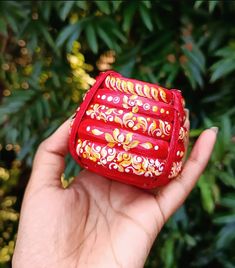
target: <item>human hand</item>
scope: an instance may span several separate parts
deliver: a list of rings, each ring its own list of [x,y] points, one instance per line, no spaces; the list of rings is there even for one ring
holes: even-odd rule
[[[140,189],[110,180],[85,170],[81,172],[72,184],[66,190],[61,187],[60,178],[65,166],[64,158],[68,151],[68,135],[69,121],[66,121],[57,131],[40,145],[36,154],[30,179],[25,194],[21,210],[19,227],[15,251],[13,258],[13,268],[36,268],[91,267],[104,268],[127,267],[136,268],[143,267],[154,240],[166,221],[181,205],[191,191],[205,167],[211,154],[216,138],[216,132],[214,128],[206,130],[199,137],[180,175],[166,186],[160,189],[155,196]]]

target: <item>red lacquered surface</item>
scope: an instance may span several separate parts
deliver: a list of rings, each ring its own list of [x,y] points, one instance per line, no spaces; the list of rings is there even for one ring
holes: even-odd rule
[[[99,74],[94,85],[87,93],[83,102],[78,109],[71,125],[70,141],[69,143],[70,151],[75,160],[82,166],[90,170],[112,179],[146,189],[152,189],[166,184],[178,175],[182,168],[182,160],[186,151],[185,142],[188,134],[188,130],[184,128],[185,119],[184,104],[180,91],[176,90],[169,90],[154,84],[126,78],[117,73],[112,71]]]

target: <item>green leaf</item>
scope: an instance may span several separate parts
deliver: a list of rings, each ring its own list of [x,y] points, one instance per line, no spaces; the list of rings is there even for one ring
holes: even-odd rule
[[[73,43],[73,42],[78,39],[81,33],[82,29],[81,27],[79,28],[72,34],[67,42],[66,48],[69,53],[72,49]]]
[[[226,59],[228,60],[222,60],[213,65],[211,69],[213,70],[212,75],[210,81],[212,83],[225,76],[229,74],[234,71],[235,71],[235,60],[231,59]]]
[[[229,187],[231,187],[235,189],[235,179],[233,174],[229,174],[228,172],[220,171],[218,175],[223,184]],[[223,159],[226,148],[223,147],[222,149],[221,147],[218,153],[222,154],[220,155],[220,159]]]
[[[43,35],[49,46],[51,46],[55,52],[57,54],[58,54],[58,50],[53,39],[51,35],[45,26],[41,24],[38,24],[38,27],[39,29]]]
[[[190,134],[189,132],[190,138],[194,138],[199,137],[203,130],[204,129],[190,129]]]
[[[219,224],[226,224],[235,223],[235,212],[231,213],[230,213],[226,215],[227,214],[218,216],[213,220],[214,223]]]
[[[59,76],[56,74],[58,73],[52,72],[52,80],[55,87],[58,88],[61,86]]]
[[[106,44],[109,48],[113,48],[113,44],[111,36],[104,31],[105,30],[100,27],[97,27],[97,32],[100,37]]]
[[[214,210],[215,206],[214,201],[212,187],[211,183],[209,180],[209,176],[205,174],[201,176],[198,182],[198,186],[200,190],[201,194],[201,198],[203,207],[210,215]]]
[[[193,62],[191,63],[195,65],[203,72],[205,72],[205,58],[201,52],[200,52],[198,48],[196,52],[195,46],[197,45],[193,45],[193,49],[194,50],[190,51],[187,49],[183,47],[182,50],[185,55],[186,55],[190,62]]]
[[[203,3],[204,2],[206,1],[200,0],[196,0],[194,6],[195,9],[198,9]]]
[[[0,33],[3,35],[7,36],[8,35],[7,30],[7,25],[3,17],[2,19],[0,16]]]
[[[44,18],[44,19],[48,21],[51,13],[52,3],[53,2],[48,1],[46,5],[43,5],[42,14]]]
[[[167,239],[164,244],[163,251],[162,249],[162,254],[164,257],[164,265],[165,263],[164,267],[168,268],[173,267],[174,260],[173,256],[175,255],[173,254],[174,248],[174,240],[171,236],[171,238]]]
[[[112,27],[112,33],[116,36],[124,43],[128,42],[127,41],[127,39],[118,28],[114,27],[113,29]]]
[[[66,19],[73,6],[75,1],[72,1],[71,0],[64,2],[63,8],[60,10],[60,16],[63,21]]]
[[[114,12],[115,11],[117,11],[122,2],[123,1],[117,0],[113,0],[112,3]]]
[[[38,122],[42,122],[44,116],[42,103],[40,100],[36,102],[35,109],[36,113],[35,115],[37,116],[38,120]]]
[[[90,22],[90,25],[89,23],[85,29],[86,37],[88,44],[93,52],[96,54],[98,51],[98,45],[96,35],[94,28],[94,27]]]
[[[202,87],[204,83],[203,82],[201,73],[199,68],[192,63],[190,62],[188,62],[184,65],[188,66],[186,68],[188,71],[188,77],[190,80],[193,87],[194,88],[196,87],[196,83],[201,87]]]
[[[221,250],[231,245],[231,242],[235,240],[235,231],[234,233],[235,227],[235,223],[233,224],[225,225],[221,230],[217,236],[216,241],[216,248]]]
[[[76,23],[76,24],[69,25],[64,28],[59,34],[56,40],[56,45],[57,47],[61,47],[64,43],[70,36],[74,34],[75,30],[78,34],[77,34],[78,36],[81,31],[82,30],[81,25],[80,23]]]
[[[96,4],[100,10],[104,13],[108,15],[109,13],[110,15],[110,9],[109,2],[107,1],[95,1]]]
[[[223,207],[224,206],[228,208],[235,209],[235,194],[230,194],[232,193],[228,194],[222,198],[220,203]]]
[[[7,21],[9,25],[16,35],[19,34],[19,27],[18,29],[19,25],[17,24],[17,20],[15,20],[15,18],[9,15],[7,18]]]
[[[85,1],[75,1],[75,4],[80,8],[84,10],[88,9],[87,8],[87,2]]]
[[[47,99],[43,98],[42,97],[42,102],[43,110],[45,113],[46,117],[50,118],[52,114],[51,113],[51,109]]]
[[[137,6],[136,5],[134,2],[130,2],[132,3],[128,3],[128,4],[124,10],[123,17],[123,29],[125,32],[129,32],[132,22],[134,14],[135,14]]]
[[[141,2],[144,6],[148,8],[148,9],[151,8],[151,1],[147,0],[142,0]]]
[[[142,20],[147,28],[151,31],[153,30],[153,25],[151,20],[150,13],[148,9],[145,5],[141,5],[139,9],[139,10]]]
[[[20,160],[24,159],[29,152],[32,151],[32,148],[36,140],[36,137],[31,137],[33,138],[28,139],[26,143],[22,146],[22,150],[20,151],[18,155],[18,159]]]
[[[212,1],[208,1],[209,11],[209,13],[212,13],[217,5],[218,5],[219,1],[214,0]]]

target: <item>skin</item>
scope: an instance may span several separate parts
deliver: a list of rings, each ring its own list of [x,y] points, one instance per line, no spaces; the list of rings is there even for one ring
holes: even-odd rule
[[[180,175],[166,186],[162,188],[154,195],[133,187],[110,180],[85,170],[80,173],[72,184],[66,190],[61,187],[60,178],[65,166],[64,158],[68,151],[68,135],[69,121],[66,121],[57,131],[40,145],[36,154],[30,179],[25,194],[21,210],[19,228],[13,260],[13,268],[44,268],[55,267],[59,268],[88,267],[104,268],[129,267],[136,268],[143,267],[152,245],[161,229],[171,215],[181,206],[201,175],[210,157],[216,138],[216,129],[212,128],[204,131],[198,139]]]

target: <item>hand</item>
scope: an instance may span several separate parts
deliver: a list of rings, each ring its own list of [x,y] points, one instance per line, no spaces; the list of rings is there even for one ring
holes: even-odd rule
[[[216,138],[216,131],[212,129],[205,130],[198,139],[181,174],[169,184],[159,190],[156,196],[139,189],[110,180],[88,171],[82,171],[71,185],[66,190],[61,187],[60,177],[64,170],[64,158],[68,151],[68,133],[69,123],[67,120],[55,133],[41,144],[36,154],[30,179],[25,194],[22,206],[16,246],[13,258],[13,268],[29,268],[50,268],[93,267],[102,268],[129,267],[134,268],[143,267],[154,240],[166,221],[182,204],[194,186],[205,167],[211,154]]]

